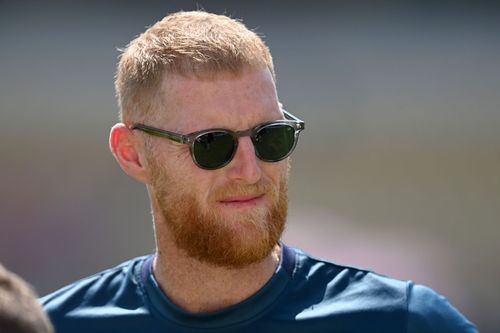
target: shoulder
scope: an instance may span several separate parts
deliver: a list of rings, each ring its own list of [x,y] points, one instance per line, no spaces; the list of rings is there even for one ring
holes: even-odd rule
[[[408,281],[403,281],[396,279],[365,269],[353,266],[339,264],[331,261],[316,258],[305,253],[298,249],[294,249],[296,254],[295,268],[293,278],[298,281],[307,281],[308,284],[328,284],[326,289],[333,289],[329,291],[334,293],[338,296],[355,294],[359,297],[368,298],[377,298],[377,303],[381,300],[389,300],[403,304],[406,304],[407,298]]]
[[[314,293],[322,293],[328,297],[329,303],[341,304],[343,309],[350,309],[354,312],[384,312],[391,308],[392,315],[396,313],[402,316],[407,304],[407,282],[382,275],[369,270],[357,267],[339,264],[331,261],[316,258],[305,253],[295,248],[296,258],[292,284],[299,290],[314,290]]]
[[[82,279],[58,290],[41,298],[40,301],[56,326],[61,322],[72,320],[79,318],[94,317],[101,315],[106,316],[103,306],[115,313],[120,312],[120,308],[124,309],[136,307],[141,301],[141,292],[139,286],[138,276],[140,269],[138,269],[141,264],[148,257],[139,257],[123,263],[115,267]]]
[[[450,332],[477,332],[476,328],[445,299],[430,288],[407,281],[400,280],[357,267],[343,265],[313,257],[297,249],[292,249],[295,254],[295,263],[292,275],[293,287],[291,293],[295,299],[299,298],[305,301],[299,317],[315,316],[317,312],[344,319],[349,323],[348,327],[353,324],[348,318],[360,318],[356,325],[360,325],[368,329],[376,327],[380,327],[382,331],[433,332],[445,333]]]
[[[477,332],[477,328],[469,321],[454,307],[450,304],[446,298],[440,295],[433,290],[425,286],[417,285],[410,283],[408,291],[409,298],[408,305],[408,333],[425,332],[434,332],[438,333],[457,332]]]

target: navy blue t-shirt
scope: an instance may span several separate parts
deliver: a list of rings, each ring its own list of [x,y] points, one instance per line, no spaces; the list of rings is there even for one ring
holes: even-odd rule
[[[477,332],[476,328],[442,297],[427,287],[386,277],[369,271],[340,265],[313,258],[299,250],[283,245],[282,259],[273,277],[254,295],[242,302],[219,311],[201,314],[193,314],[185,311],[173,304],[162,291],[152,273],[153,255],[133,259],[116,267],[76,282],[42,298],[42,303],[49,315],[58,333],[143,333],[196,332],[287,332],[371,332],[446,333]]]

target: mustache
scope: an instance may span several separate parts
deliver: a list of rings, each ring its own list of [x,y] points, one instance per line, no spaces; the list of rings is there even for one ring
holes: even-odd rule
[[[277,191],[276,187],[274,186],[268,181],[261,180],[257,183],[253,184],[247,184],[245,185],[233,183],[223,187],[217,189],[213,191],[212,195],[213,201],[218,201],[228,197],[234,196],[238,196],[255,195],[266,193],[273,193]]]

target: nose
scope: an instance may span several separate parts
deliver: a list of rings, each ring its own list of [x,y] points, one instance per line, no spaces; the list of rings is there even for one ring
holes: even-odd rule
[[[234,157],[227,167],[229,178],[240,183],[253,184],[259,181],[262,175],[262,171],[260,166],[260,162],[255,153],[255,149],[252,141],[249,136],[239,137],[238,147]]]

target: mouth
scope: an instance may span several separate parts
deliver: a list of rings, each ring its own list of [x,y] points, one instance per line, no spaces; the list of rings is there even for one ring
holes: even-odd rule
[[[221,204],[226,207],[235,208],[244,208],[253,207],[258,205],[264,201],[264,195],[266,194],[252,194],[254,195],[250,195],[238,196],[228,197],[218,201]]]

